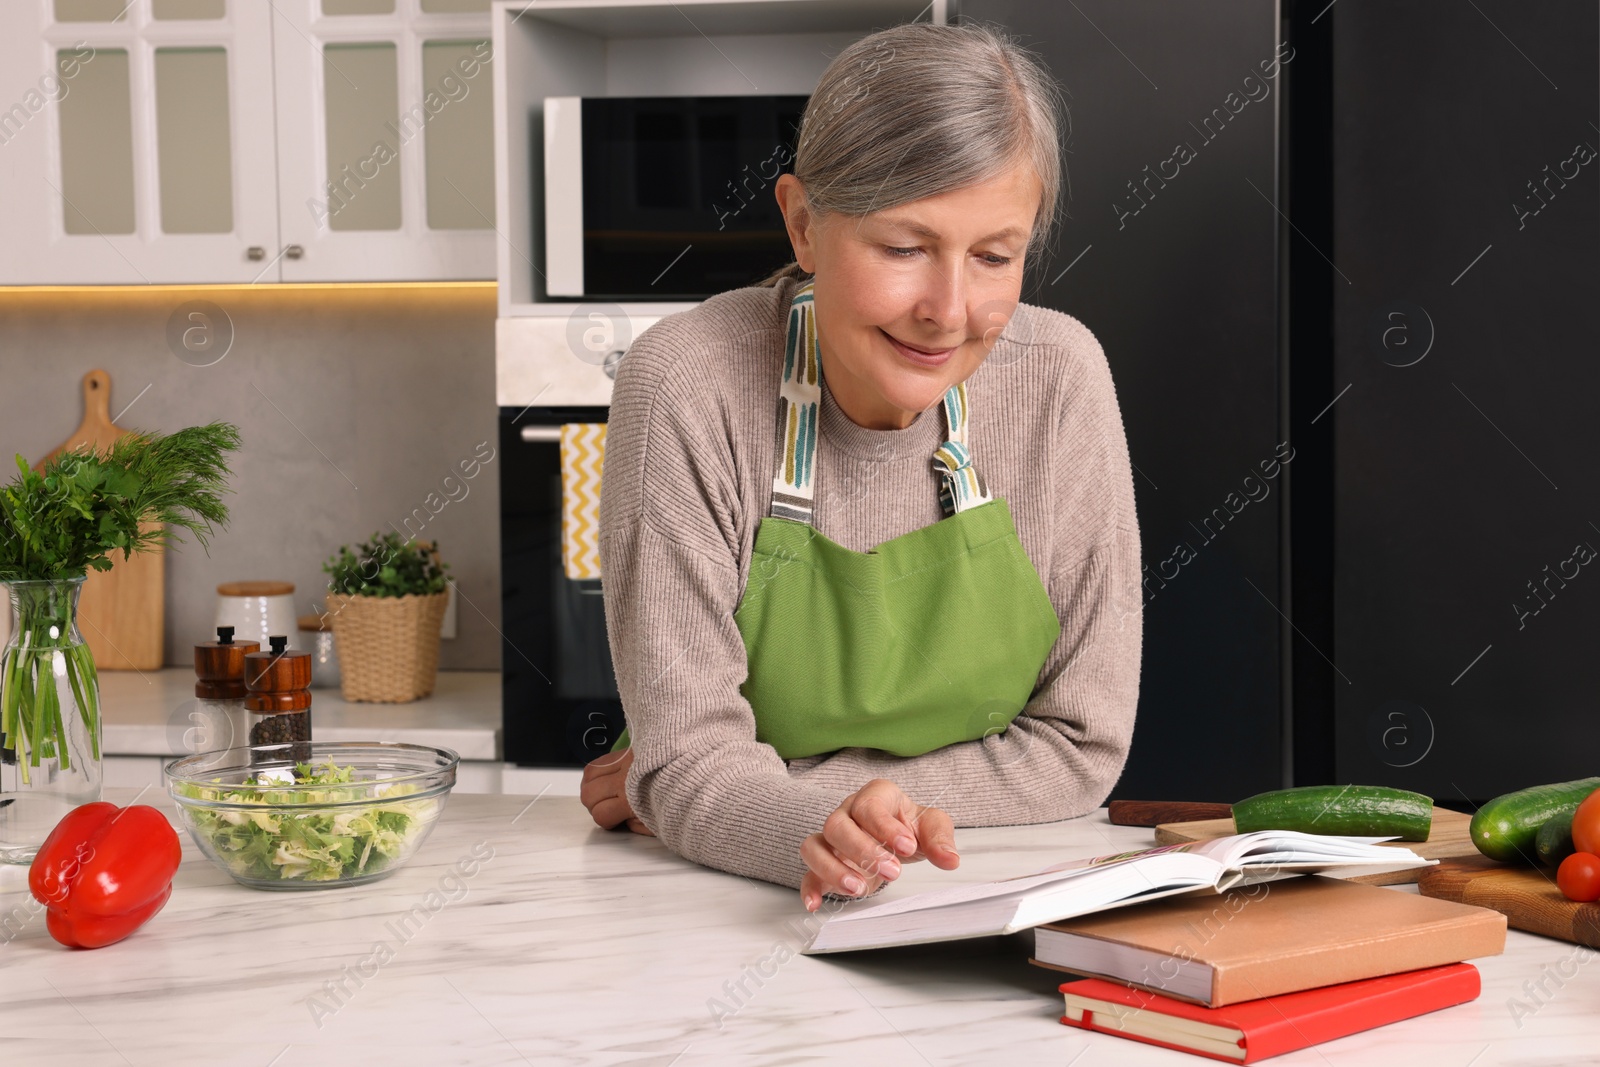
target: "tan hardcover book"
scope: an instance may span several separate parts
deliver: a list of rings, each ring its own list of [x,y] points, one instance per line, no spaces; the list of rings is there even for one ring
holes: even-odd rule
[[[1038,927],[1034,962],[1055,969],[1116,980],[1213,1007],[1503,953],[1507,917],[1492,910],[1418,895],[1413,892],[1313,876],[1263,882],[1223,893],[1199,892]]]

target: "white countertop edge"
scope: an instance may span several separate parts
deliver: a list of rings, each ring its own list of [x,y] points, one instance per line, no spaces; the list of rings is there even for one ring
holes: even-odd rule
[[[312,732],[314,739],[332,741],[389,741],[452,749],[465,761],[499,761],[502,757],[501,674],[497,671],[439,671],[433,696],[402,704],[345,702],[338,688],[312,689]],[[102,752],[107,757],[127,756],[175,758],[189,751],[182,745],[195,706],[193,670],[169,666],[154,672],[101,672]]]
[[[466,727],[383,728],[375,727],[322,726],[313,722],[313,738],[319,741],[378,741],[414,744],[453,750],[462,760],[495,761],[500,759],[500,730]],[[188,753],[173,752],[168,728],[156,725],[106,723],[103,728],[102,751],[105,756],[152,756],[173,759]]]

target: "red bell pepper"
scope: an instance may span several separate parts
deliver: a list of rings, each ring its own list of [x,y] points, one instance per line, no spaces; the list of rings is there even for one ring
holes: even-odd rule
[[[82,805],[65,815],[43,843],[30,868],[29,883],[33,897],[47,908],[47,929],[58,942],[71,947],[96,948],[120,941],[161,910],[171,895],[171,882],[181,860],[181,843],[162,812],[146,804],[122,808],[105,801]]]

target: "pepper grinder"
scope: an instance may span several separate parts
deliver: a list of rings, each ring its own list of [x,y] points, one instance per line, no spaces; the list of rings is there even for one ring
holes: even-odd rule
[[[217,756],[211,767],[245,765],[250,762],[246,749],[251,722],[245,708],[247,690],[244,679],[245,656],[260,649],[256,641],[234,641],[234,627],[217,627],[217,640],[195,644],[194,655],[196,710],[189,716],[195,726],[184,731],[181,745],[185,752],[215,751]]]
[[[255,651],[245,657],[246,708],[251,720],[249,737],[251,746],[293,743],[287,755],[296,763],[309,763],[311,759],[310,741],[312,737],[310,684],[312,661],[309,652],[287,648],[287,635],[269,635],[270,651]],[[254,755],[257,763],[275,762],[283,755],[264,755],[258,752]]]

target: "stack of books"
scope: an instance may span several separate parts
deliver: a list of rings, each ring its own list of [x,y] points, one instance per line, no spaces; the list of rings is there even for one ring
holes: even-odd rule
[[[1498,912],[1382,887],[1307,877],[1288,882],[1263,883],[1222,895],[1189,895],[1038,927],[1032,963],[1094,977],[1063,984],[1063,1023],[1246,1064],[1475,999],[1480,991],[1478,971],[1464,960],[1499,954],[1505,944],[1506,918]]]
[[[951,887],[877,904],[863,902],[828,919],[802,951],[812,954],[931,942],[1036,929],[1033,963],[1087,977],[1059,987],[1066,1000],[1062,1023],[1245,1064],[1477,998],[1480,977],[1466,961],[1504,951],[1506,917],[1492,910],[1344,880],[1355,875],[1431,865],[1404,847],[1380,846],[1381,838],[1338,837],[1267,831],[1065,863],[1004,881]]]

